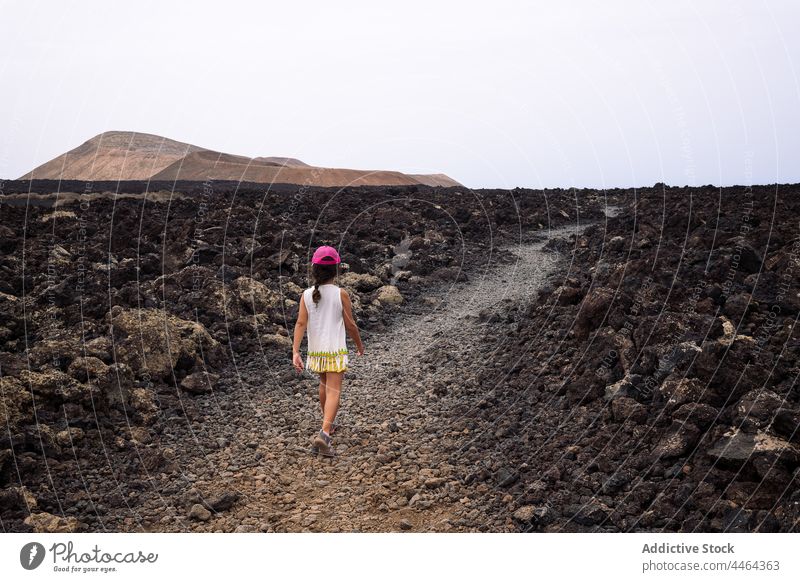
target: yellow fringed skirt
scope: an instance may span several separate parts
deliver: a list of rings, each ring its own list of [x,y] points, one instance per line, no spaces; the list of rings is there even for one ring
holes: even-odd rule
[[[338,373],[347,371],[348,361],[348,353],[346,349],[334,352],[309,352],[306,362],[306,368],[311,371],[319,373],[334,372]]]

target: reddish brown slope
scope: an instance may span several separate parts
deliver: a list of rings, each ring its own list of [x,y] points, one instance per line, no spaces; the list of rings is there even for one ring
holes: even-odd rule
[[[155,135],[123,131],[109,131],[96,136],[79,146],[39,166],[18,179],[50,179],[95,181],[108,180],[227,180],[263,183],[279,183],[326,187],[403,185],[460,186],[460,184],[443,174],[409,175],[394,171],[376,170],[377,171],[314,167],[294,158],[280,157],[263,157],[251,158],[214,151]]]
[[[103,180],[144,180],[188,154],[203,149],[193,145],[150,134],[121,131],[109,131],[96,136],[77,147],[39,166],[18,179],[69,179],[98,181]]]
[[[194,152],[175,162],[152,177],[153,180],[192,180],[201,181],[209,179],[272,183],[305,184],[311,186],[336,187],[368,185],[407,185],[420,184],[419,180],[399,172],[387,171],[370,171],[328,168],[284,166],[271,162],[265,162],[263,158],[250,158],[209,151]]]

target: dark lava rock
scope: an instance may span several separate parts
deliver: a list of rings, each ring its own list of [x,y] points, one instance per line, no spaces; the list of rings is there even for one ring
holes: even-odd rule
[[[494,477],[498,487],[504,488],[509,487],[519,480],[519,473],[508,467],[502,467],[496,472]]]
[[[577,508],[573,508],[573,513],[571,519],[576,523],[583,526],[595,526],[601,524],[610,516],[611,512],[610,508],[600,501],[592,498],[591,500]]]
[[[647,409],[641,404],[632,398],[622,396],[612,399],[611,406],[612,413],[614,420],[620,422],[630,420],[638,424],[645,422],[648,417]]]
[[[800,449],[791,443],[780,438],[764,433],[752,434],[733,428],[709,448],[707,453],[710,457],[727,466],[738,467],[750,462],[755,462],[761,459],[766,459],[770,465],[780,463],[790,467],[796,467],[800,462]]]
[[[672,413],[672,419],[683,422],[690,422],[700,428],[705,429],[719,419],[719,411],[715,408],[703,403],[688,403],[681,406]]]
[[[191,508],[188,514],[189,518],[196,521],[200,521],[204,522],[207,521],[211,518],[212,514],[207,508],[200,504],[194,504]]]
[[[682,421],[674,421],[668,431],[662,438],[654,452],[657,457],[670,458],[680,457],[685,455],[695,446],[701,435],[701,431],[695,425]]]
[[[202,394],[212,392],[219,378],[218,375],[201,371],[190,374],[183,379],[180,384],[182,390],[195,394]]]
[[[240,494],[233,492],[223,492],[207,498],[202,502],[205,507],[212,511],[217,512],[225,511],[231,508],[240,498]]]
[[[776,433],[790,441],[795,442],[800,441],[800,411],[780,408],[775,411],[775,416],[772,424],[772,428]]]

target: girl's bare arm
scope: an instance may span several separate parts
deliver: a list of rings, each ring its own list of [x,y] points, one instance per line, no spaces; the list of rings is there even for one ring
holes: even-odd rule
[[[296,322],[294,330],[293,353],[299,353],[301,344],[307,327],[308,318],[308,314],[303,295],[301,295],[299,306],[299,311],[298,318]]]
[[[293,343],[293,365],[298,372],[301,372],[303,368],[303,362],[300,353],[300,347],[307,328],[308,316],[308,312],[304,302],[304,296],[301,295],[299,306],[299,311],[298,318],[295,325]]]
[[[360,336],[358,327],[352,313],[352,306],[350,298],[347,292],[343,289],[340,289],[343,308],[343,315],[345,327],[348,334],[355,344],[359,355],[364,355],[364,346]]]

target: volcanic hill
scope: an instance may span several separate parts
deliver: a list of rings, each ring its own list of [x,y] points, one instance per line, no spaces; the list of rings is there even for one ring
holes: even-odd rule
[[[315,167],[296,159],[284,157],[260,157],[252,158],[215,151],[151,134],[123,131],[109,131],[95,136],[77,147],[37,167],[19,178],[21,180],[42,179],[91,181],[116,180],[189,180],[193,181],[220,180],[292,184],[326,187],[423,185],[430,186],[461,186],[458,182],[443,174],[405,174],[397,171],[348,169]]]

